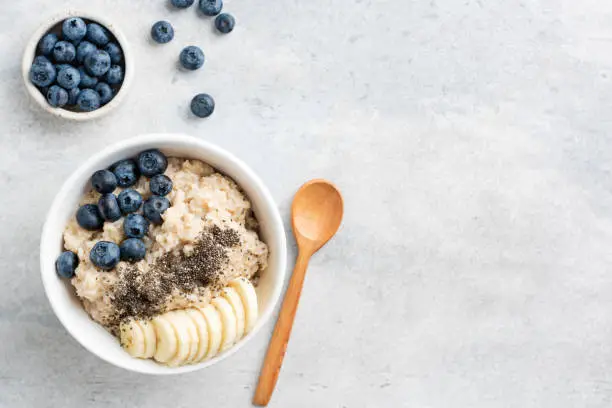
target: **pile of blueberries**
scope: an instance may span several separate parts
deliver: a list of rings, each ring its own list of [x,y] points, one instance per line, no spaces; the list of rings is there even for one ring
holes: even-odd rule
[[[166,196],[172,191],[173,183],[164,173],[168,165],[167,157],[157,149],[141,152],[137,158],[119,161],[108,169],[96,171],[91,178],[92,187],[101,194],[98,204],[86,204],[77,209],[76,220],[80,227],[90,231],[102,230],[105,222],[116,222],[124,215],[123,229],[127,238],[120,245],[106,241],[96,242],[90,253],[90,261],[101,270],[112,270],[121,260],[134,263],[144,259],[146,252],[145,242],[141,239],[148,233],[150,223],[157,225],[163,224],[162,214],[171,206]],[[56,262],[56,270],[59,276],[72,279],[79,262],[77,255],[69,250],[62,253]],[[148,177],[151,196],[143,202],[141,194],[132,188],[138,181],[140,175]],[[123,189],[116,197],[113,193],[118,186]]]
[[[225,13],[221,13],[223,6],[223,0],[199,0],[198,8],[201,13],[206,16],[216,16],[215,21],[215,26],[219,32],[225,34],[229,33],[234,29],[235,23],[235,19],[231,14]],[[201,48],[194,46],[187,46],[180,53],[179,60],[182,67],[192,71],[201,68],[204,64],[205,60],[205,56]],[[214,99],[208,94],[202,93],[197,95],[192,99],[190,107],[193,114],[201,118],[209,117],[214,111],[215,105]],[[151,36],[154,41],[160,44],[165,44],[171,41],[174,37],[174,29],[170,22],[166,21],[158,21],[153,26],[151,30]],[[191,7],[196,0],[170,0],[172,5],[177,8],[184,9]]]
[[[30,70],[30,80],[45,96],[49,104],[54,107],[86,112],[94,111],[112,100],[123,82],[125,66],[123,59],[123,52],[116,39],[106,28],[95,22],[72,16],[60,23],[61,29],[53,29],[42,38],[37,49],[37,55]]]

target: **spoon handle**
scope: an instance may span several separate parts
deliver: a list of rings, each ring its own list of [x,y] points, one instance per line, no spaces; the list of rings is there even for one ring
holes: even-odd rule
[[[253,404],[260,406],[265,406],[269,403],[277,381],[287,347],[299,301],[302,289],[306,271],[311,255],[300,251],[296,263],[283,303],[264,362],[253,401]]]

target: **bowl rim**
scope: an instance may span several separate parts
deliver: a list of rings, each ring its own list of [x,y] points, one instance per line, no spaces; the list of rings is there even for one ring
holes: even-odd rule
[[[122,30],[103,15],[80,10],[70,10],[62,13],[56,13],[37,29],[30,38],[23,53],[21,70],[23,82],[28,93],[43,110],[58,117],[75,121],[83,121],[96,119],[106,115],[115,109],[124,99],[133,81],[134,75],[134,64],[129,44]],[[122,50],[124,59],[125,71],[123,83],[113,99],[107,104],[92,112],[76,112],[60,108],[51,107],[37,87],[30,82],[29,73],[37,51],[38,45],[43,36],[54,26],[60,22],[71,17],[79,17],[99,23],[107,29],[114,35]]]
[[[247,164],[228,151],[214,144],[185,134],[156,133],[136,136],[114,144],[86,159],[79,166],[62,185],[55,196],[47,213],[42,230],[39,252],[41,277],[45,293],[54,313],[63,326],[76,341],[87,350],[101,359],[113,365],[133,372],[156,375],[172,375],[197,371],[215,364],[231,356],[251,340],[270,319],[279,302],[287,272],[287,242],[284,224],[277,205],[265,184]],[[73,190],[82,191],[82,186],[77,186],[78,180],[88,176],[93,164],[103,161],[108,157],[116,153],[146,144],[177,144],[196,146],[220,158],[222,162],[233,164],[236,173],[242,173],[261,195],[261,202],[271,215],[270,225],[271,235],[279,248],[268,256],[274,257],[279,269],[274,280],[267,310],[259,316],[257,323],[252,331],[231,348],[219,355],[199,364],[176,367],[169,367],[155,364],[156,369],[150,370],[131,366],[109,358],[84,342],[78,330],[80,326],[74,324],[61,308],[56,294],[51,288],[51,279],[57,279],[54,265],[49,264],[47,253],[53,235],[51,221],[62,205],[65,198],[71,195]],[[92,320],[92,324],[100,324]],[[133,358],[126,354],[126,358]]]

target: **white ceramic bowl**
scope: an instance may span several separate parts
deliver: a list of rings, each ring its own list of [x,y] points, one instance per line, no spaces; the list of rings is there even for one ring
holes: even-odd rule
[[[90,158],[63,184],[51,206],[42,232],[40,255],[42,279],[47,296],[56,315],[71,335],[89,351],[110,363],[132,371],[151,374],[174,374],[194,371],[214,364],[234,353],[250,340],[269,319],[273,310],[279,299],[286,271],[286,237],[282,221],[276,205],[268,190],[258,177],[248,166],[228,152],[214,145],[189,136],[174,134],[152,134],[126,140],[110,147]],[[255,328],[229,351],[200,364],[174,368],[165,367],[150,360],[142,360],[130,357],[120,346],[118,341],[101,326],[90,318],[83,308],[69,281],[58,277],[55,270],[55,261],[63,249],[63,231],[70,218],[74,216],[83,193],[90,189],[90,177],[97,170],[106,168],[118,160],[135,157],[139,152],[156,147],[169,156],[198,159],[208,163],[237,182],[252,202],[255,214],[260,223],[262,240],[268,244],[270,250],[269,267],[262,275],[257,290],[260,312],[260,316]]]
[[[56,116],[67,119],[77,121],[84,121],[99,118],[113,111],[124,99],[130,87],[133,80],[134,68],[133,58],[126,38],[122,31],[115,25],[102,16],[97,15],[86,12],[73,10],[56,16],[40,26],[38,30],[32,36],[25,49],[22,61],[22,75],[26,89],[32,98],[46,111]],[[85,19],[95,21],[109,30],[114,36],[122,49],[123,53],[125,68],[124,80],[122,85],[115,96],[109,103],[94,111],[90,112],[77,112],[68,110],[61,108],[55,108],[49,105],[45,97],[31,82],[29,76],[31,66],[36,54],[37,48],[40,41],[45,34],[60,22],[71,17],[81,17]]]

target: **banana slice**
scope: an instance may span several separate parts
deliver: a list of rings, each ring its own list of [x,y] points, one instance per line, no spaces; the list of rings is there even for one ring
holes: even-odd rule
[[[177,334],[173,327],[167,319],[166,315],[157,315],[152,321],[156,336],[157,341],[156,344],[156,350],[153,357],[157,362],[165,363],[173,359],[177,353],[178,349]]]
[[[240,296],[236,290],[230,287],[223,288],[223,296],[230,304],[233,310],[236,317],[236,337],[235,342],[239,341],[244,335],[245,331],[245,308],[240,297]]]
[[[188,326],[183,318],[184,316],[176,311],[171,311],[164,315],[173,327],[175,330],[177,337],[177,353],[171,360],[167,362],[167,365],[174,367],[182,365],[186,363],[191,351],[191,346],[192,340],[190,331],[188,330]]]
[[[220,351],[223,352],[232,346],[236,340],[237,318],[230,303],[224,297],[217,297],[212,300],[211,304],[215,307],[221,316],[222,326],[222,341]]]
[[[194,324],[197,331],[197,336],[198,340],[197,344],[196,353],[193,358],[193,362],[197,363],[204,359],[208,351],[209,347],[209,343],[208,326],[206,321],[204,317],[198,310],[194,309],[187,309],[186,313],[191,320]]]
[[[120,324],[120,339],[122,347],[133,357],[140,358],[144,358],[145,352],[145,338],[141,326],[133,319],[128,319]]]
[[[189,334],[190,339],[190,351],[188,356],[185,363],[192,363],[197,355],[200,341],[197,327],[194,322],[189,316],[185,310],[177,310],[176,312],[182,320]]]
[[[237,291],[241,298],[245,309],[245,335],[249,333],[254,327],[258,318],[258,304],[257,295],[254,287],[248,279],[244,278],[239,278],[230,282],[230,286]]]
[[[208,350],[203,359],[208,359],[217,355],[220,350],[223,337],[223,328],[220,314],[215,307],[211,305],[207,305],[206,307],[195,309],[203,315],[208,327],[208,337],[209,339]]]
[[[155,330],[151,321],[144,320],[135,321],[137,325],[138,324],[142,330],[144,336],[144,340],[145,350],[142,358],[152,358],[154,355],[156,350],[157,342]]]

